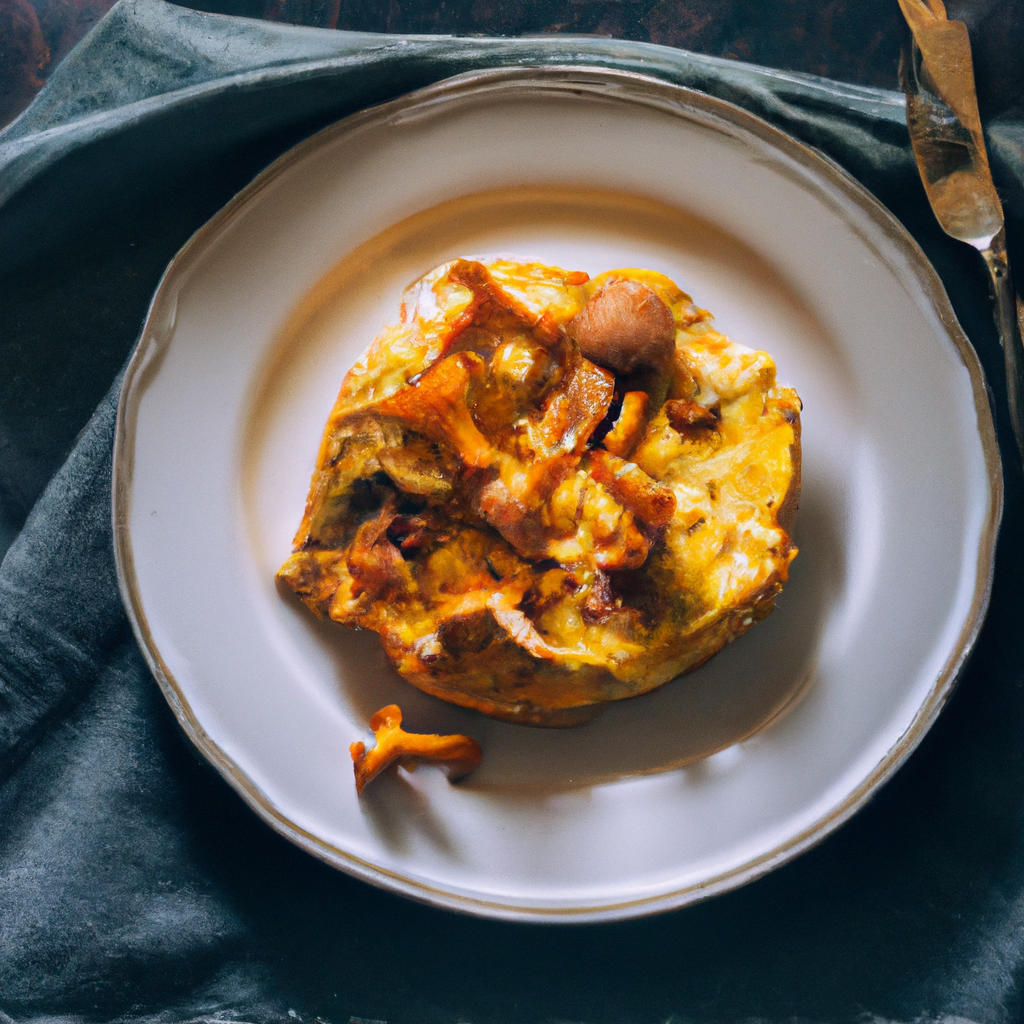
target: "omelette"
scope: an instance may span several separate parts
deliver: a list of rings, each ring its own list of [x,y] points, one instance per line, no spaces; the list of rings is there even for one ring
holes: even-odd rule
[[[789,534],[800,491],[800,399],[793,389],[779,385],[771,356],[733,342],[715,329],[712,317],[663,274],[641,269],[612,270],[598,275],[507,259],[455,259],[431,271],[405,290],[397,322],[384,329],[346,376],[325,428],[301,524],[278,576],[317,616],[378,633],[388,657],[404,679],[431,695],[515,723],[564,727],[586,720],[607,702],[640,695],[698,666],[770,612],[797,551]]]

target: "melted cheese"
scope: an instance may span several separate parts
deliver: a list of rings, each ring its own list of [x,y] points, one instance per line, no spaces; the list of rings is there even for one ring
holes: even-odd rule
[[[735,344],[714,329],[711,317],[664,275],[637,269],[611,271],[596,278],[535,263],[452,261],[408,288],[397,323],[384,329],[345,378],[324,434],[304,517],[280,576],[317,615],[378,632],[394,665],[414,685],[445,699],[519,722],[569,724],[602,702],[645,692],[701,662],[770,611],[796,550],[778,516],[794,507],[799,485],[799,397],[777,383],[771,356]],[[676,330],[674,364],[626,378],[583,357],[571,336],[572,320],[606,284],[624,279],[645,285],[670,309]]]

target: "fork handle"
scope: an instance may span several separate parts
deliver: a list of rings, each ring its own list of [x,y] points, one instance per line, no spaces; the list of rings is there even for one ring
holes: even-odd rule
[[[982,251],[991,279],[995,303],[995,316],[1000,342],[1003,348],[1007,387],[1007,396],[1011,423],[1019,451],[1024,460],[1024,343],[1021,338],[1024,333],[1024,305],[1015,300],[1014,292],[1005,247],[999,243]]]

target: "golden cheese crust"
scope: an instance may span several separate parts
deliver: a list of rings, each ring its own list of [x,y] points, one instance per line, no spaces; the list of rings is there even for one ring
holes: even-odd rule
[[[527,724],[568,725],[586,719],[603,703],[647,692],[699,665],[771,611],[796,551],[788,535],[800,485],[800,401],[794,390],[777,385],[771,357],[735,344],[714,329],[711,317],[665,276],[646,270],[614,270],[596,277],[531,262],[455,260],[431,272],[406,290],[398,323],[385,329],[346,377],[325,429],[302,523],[279,577],[319,616],[378,632],[391,662],[406,679],[428,693],[496,717]]]

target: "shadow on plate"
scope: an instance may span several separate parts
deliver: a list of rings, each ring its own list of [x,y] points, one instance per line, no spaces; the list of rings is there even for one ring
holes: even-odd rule
[[[386,772],[364,791],[360,799],[360,807],[375,833],[393,853],[407,853],[414,847],[416,838],[426,841],[437,851],[450,857],[456,853],[456,847],[440,816],[427,796],[411,782],[404,772],[393,770]]]
[[[484,748],[484,765],[459,785],[473,790],[568,790],[631,775],[663,771],[696,762],[756,734],[791,709],[814,682],[818,655],[831,611],[841,599],[845,585],[841,497],[807,480],[794,537],[801,549],[772,614],[697,670],[648,694],[608,705],[594,721],[569,729],[544,729],[503,723],[423,694],[400,677],[389,664],[376,634],[348,629],[330,621],[318,622],[305,614],[306,627],[336,664],[338,685],[355,718],[365,722],[382,707],[393,702],[402,706],[405,726],[413,732],[462,732],[474,736]]]

